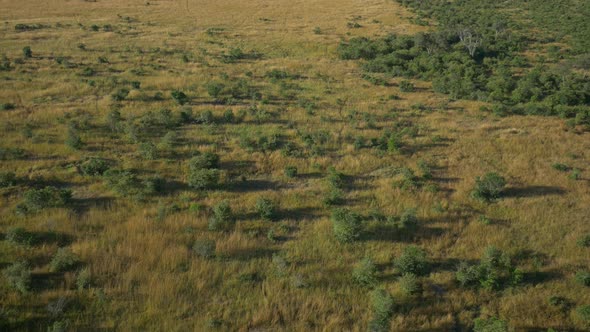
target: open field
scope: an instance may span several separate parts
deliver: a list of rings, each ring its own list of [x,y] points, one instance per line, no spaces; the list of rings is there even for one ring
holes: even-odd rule
[[[590,133],[587,126],[557,117],[506,115],[481,110],[491,103],[434,93],[431,81],[389,76],[383,84],[371,84],[357,60],[342,60],[338,44],[356,37],[380,38],[391,34],[410,35],[435,29],[436,25],[416,25],[416,14],[398,2],[377,0],[131,1],[0,0],[0,175],[0,267],[5,271],[24,261],[30,274],[0,274],[0,330],[224,331],[367,331],[471,331],[477,318],[498,317],[515,331],[586,331],[590,323],[590,279],[580,282],[580,275],[590,268],[590,248],[581,240],[590,234]],[[509,261],[506,274],[483,286],[461,286],[456,273],[462,262],[477,264],[490,245],[499,249]],[[333,211],[344,207],[357,213],[361,229],[356,240],[344,243],[334,235]],[[507,184],[499,200],[483,201],[472,197],[476,179],[491,171],[503,175]],[[412,272],[416,289],[410,292],[399,259],[412,244],[425,251],[427,268]],[[29,190],[47,187],[71,190],[71,196],[53,205],[37,202]],[[373,289],[383,289],[394,299],[385,322],[377,322]],[[368,256],[374,264],[372,280],[364,284],[354,277],[359,263]],[[202,170],[189,166],[194,156],[215,153],[220,159]],[[521,52],[526,57],[546,52],[544,43]],[[92,160],[104,162],[106,169],[92,173],[87,167]],[[219,203],[228,202],[232,215],[222,221]],[[405,226],[404,216],[417,221]]]

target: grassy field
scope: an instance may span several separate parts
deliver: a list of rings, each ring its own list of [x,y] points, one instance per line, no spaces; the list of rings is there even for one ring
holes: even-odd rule
[[[477,319],[499,318],[515,331],[583,331],[589,329],[590,279],[579,282],[590,263],[590,250],[581,239],[590,234],[590,133],[582,126],[572,126],[558,117],[499,115],[481,111],[483,101],[457,100],[433,92],[432,82],[410,79],[415,88],[411,92],[399,86],[408,79],[392,78],[382,85],[370,84],[356,60],[342,60],[337,53],[339,42],[356,37],[382,37],[389,34],[412,35],[435,27],[415,24],[414,13],[396,2],[375,0],[179,1],[16,1],[0,0],[0,242],[0,330],[14,331],[68,330],[175,331],[368,331],[471,331]],[[455,275],[461,262],[477,263],[491,245],[508,256],[515,282],[499,282],[497,287],[463,287]],[[189,162],[198,153],[213,152],[219,156],[217,185],[202,190],[193,187]],[[344,244],[334,236],[332,210],[345,207],[357,213],[363,227],[357,240]],[[416,274],[415,291],[409,291],[398,260],[412,244],[424,250],[428,268]],[[471,197],[477,178],[492,171],[502,175],[507,182],[501,198],[486,203]],[[35,207],[30,190],[47,187],[71,190],[72,197],[59,204]],[[100,158],[112,169],[131,171],[137,177],[112,184],[117,175],[88,175],[84,168],[90,157]],[[230,205],[235,225],[222,231],[210,230],[214,207],[225,200]],[[384,289],[394,301],[383,322],[378,323],[374,289]],[[366,256],[374,262],[373,281],[364,285],[354,278],[356,268]],[[18,262],[26,262],[23,288],[8,271]],[[411,229],[400,229],[394,222],[404,215],[415,215],[417,221]],[[264,218],[261,197],[273,207],[272,216]],[[296,174],[287,174],[286,168],[295,166]],[[1,180],[12,172],[15,180]]]

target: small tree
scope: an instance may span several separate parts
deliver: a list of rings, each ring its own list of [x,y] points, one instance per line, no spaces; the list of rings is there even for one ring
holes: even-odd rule
[[[104,174],[110,167],[108,162],[104,159],[95,157],[91,157],[85,161],[80,165],[80,169],[84,175],[91,176],[99,176]]]
[[[84,144],[83,143],[78,132],[78,130],[71,126],[68,129],[66,136],[65,143],[67,146],[73,149],[77,150],[81,149]]]
[[[27,262],[22,261],[15,263],[8,267],[3,270],[3,274],[11,288],[12,288],[22,293],[27,293],[30,287],[31,279],[31,271]]]
[[[23,57],[26,58],[31,58],[33,53],[32,52],[31,47],[29,46],[25,46],[22,51],[23,51]]]
[[[476,332],[508,332],[508,326],[506,322],[495,317],[491,317],[487,319],[479,318],[475,319],[473,331]]]
[[[218,184],[220,176],[219,170],[215,169],[199,169],[190,172],[188,179],[188,185],[193,188],[201,190],[211,189],[215,188]]]
[[[370,258],[366,257],[358,263],[354,269],[352,273],[352,277],[354,282],[362,286],[371,287],[377,284],[377,269],[373,261]]]
[[[275,203],[271,200],[266,198],[261,197],[257,199],[255,207],[256,211],[260,216],[262,219],[269,220],[273,220],[276,218],[277,212],[277,208]]]
[[[332,218],[334,235],[337,240],[342,243],[348,243],[357,240],[360,236],[362,228],[361,220],[359,215],[346,209],[335,209],[332,214]]]
[[[52,272],[63,272],[69,270],[77,265],[79,261],[77,256],[68,248],[59,248],[53,257],[49,265]]]
[[[369,331],[388,331],[389,329],[390,319],[393,312],[394,306],[394,301],[392,296],[384,289],[379,288],[372,291],[370,295],[371,299],[371,305],[373,313],[373,317],[369,324]]]
[[[412,295],[417,293],[420,289],[420,285],[418,279],[418,278],[415,274],[411,273],[404,273],[401,278],[400,276],[399,283],[400,287],[403,292],[408,295]]]
[[[174,101],[180,105],[184,105],[188,103],[189,102],[189,98],[184,92],[177,90],[173,90],[171,93],[171,95],[174,100]]]
[[[220,160],[219,155],[211,152],[205,152],[194,157],[190,159],[189,164],[189,170],[212,169],[219,168],[219,162]]]
[[[235,222],[229,202],[223,201],[213,207],[213,214],[209,221],[208,228],[213,231],[228,230],[234,226]]]
[[[504,190],[506,184],[506,180],[503,177],[496,173],[491,172],[486,174],[482,177],[477,177],[474,189],[473,188],[472,196],[477,199],[484,201],[492,201],[499,198]]]
[[[23,196],[23,202],[17,206],[17,210],[22,213],[35,212],[45,208],[64,207],[68,205],[71,201],[73,191],[65,189],[59,189],[49,186],[42,189],[31,189],[25,192]]]
[[[420,275],[427,272],[428,266],[428,262],[426,257],[426,253],[420,248],[415,246],[409,246],[405,247],[401,256],[395,260],[395,266],[402,274],[409,273]]]
[[[11,172],[0,172],[0,188],[8,187],[13,186],[16,184],[16,177],[15,173]]]
[[[225,87],[226,86],[222,83],[218,82],[210,82],[206,84],[206,88],[209,95],[216,100],[218,100],[223,91]]]

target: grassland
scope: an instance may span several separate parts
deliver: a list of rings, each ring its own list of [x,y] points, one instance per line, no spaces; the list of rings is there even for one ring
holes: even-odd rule
[[[0,172],[14,172],[16,181],[0,189],[0,266],[4,269],[25,260],[31,273],[26,292],[13,288],[5,272],[0,278],[0,330],[100,330],[209,331],[365,331],[374,317],[370,295],[372,288],[384,288],[393,298],[393,309],[385,328],[392,331],[469,331],[477,318],[498,317],[516,331],[585,331],[589,326],[578,309],[590,303],[590,290],[575,277],[590,265],[590,250],[578,242],[589,233],[590,199],[590,135],[586,127],[569,125],[558,117],[499,115],[481,110],[488,102],[454,99],[433,92],[432,82],[392,77],[377,86],[365,80],[359,62],[338,57],[338,43],[356,37],[379,38],[392,33],[409,36],[435,27],[413,24],[415,14],[397,2],[376,0],[264,1],[37,1],[19,2],[0,0],[0,55],[4,55],[0,77]],[[518,283],[494,289],[459,286],[455,275],[460,262],[477,262],[489,245],[504,251],[523,276]],[[158,177],[163,186],[139,196],[115,190],[106,177],[84,175],[83,166],[88,157],[103,158],[112,169],[131,170],[141,180]],[[410,244],[424,249],[430,269],[418,277],[419,291],[409,294],[402,288],[400,269],[394,262]],[[189,160],[200,151],[218,154],[220,183],[207,191],[189,187]],[[49,186],[71,190],[72,198],[63,206],[18,213],[28,190]],[[361,215],[363,231],[357,241],[341,244],[333,235],[332,209],[346,207]],[[492,202],[477,201],[471,195],[477,177],[495,171],[508,181],[502,198]],[[227,231],[208,230],[213,206],[227,200],[237,222]],[[376,284],[368,287],[357,284],[352,276],[356,265],[369,256],[376,266]],[[387,221],[414,209],[418,225],[410,232],[400,230]],[[277,208],[272,220],[261,218],[255,207],[260,197],[270,199]],[[75,262],[56,270],[55,255],[61,247],[70,249]],[[332,189],[329,173],[342,172],[338,201],[325,203]],[[205,257],[194,243],[215,240],[214,257]],[[411,93],[400,90],[401,81],[409,81],[416,87]],[[218,96],[210,89],[216,82],[225,86]],[[186,102],[173,99],[175,90],[186,94]],[[295,177],[284,174],[287,166],[298,168]],[[395,146],[381,140],[397,133]],[[22,51],[29,45],[32,55]]]

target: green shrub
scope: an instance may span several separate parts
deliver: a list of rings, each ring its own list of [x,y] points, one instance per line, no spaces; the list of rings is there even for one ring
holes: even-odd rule
[[[256,212],[257,212],[262,219],[269,220],[274,220],[277,216],[277,208],[275,203],[271,200],[266,198],[261,197],[257,199],[255,207]]]
[[[284,170],[285,177],[286,176],[290,178],[295,178],[297,175],[298,170],[297,167],[293,166],[286,166]]]
[[[53,257],[49,265],[51,272],[62,272],[70,270],[78,264],[78,257],[68,248],[59,248]]]
[[[209,220],[208,229],[214,231],[227,230],[231,229],[234,225],[235,221],[229,202],[223,201],[213,207],[213,214]]]
[[[25,158],[26,154],[24,150],[20,148],[10,148],[12,147],[4,148],[0,147],[0,160],[12,160]]]
[[[47,208],[64,207],[70,204],[72,198],[72,194],[71,190],[63,189],[59,189],[49,186],[42,189],[31,189],[26,191],[23,196],[23,202],[17,207],[18,211],[23,213],[34,212]]]
[[[188,178],[188,185],[193,188],[201,190],[211,189],[215,188],[218,184],[220,176],[219,170],[215,169],[198,169],[190,172]]]
[[[24,245],[29,244],[32,242],[32,235],[26,231],[23,227],[12,227],[7,230],[5,237],[6,240],[11,243],[14,244]]]
[[[401,81],[399,85],[400,91],[405,92],[414,92],[415,90],[414,84],[408,81],[404,81]]]
[[[31,271],[29,267],[28,262],[20,262],[14,263],[8,267],[3,270],[3,275],[7,281],[10,287],[22,293],[27,293],[30,287],[31,279]]]
[[[174,101],[180,105],[184,105],[188,103],[189,102],[189,98],[184,92],[177,90],[173,90],[171,93],[171,97],[172,97]]]
[[[416,209],[407,209],[401,214],[399,222],[398,227],[405,230],[412,231],[416,229],[418,225],[418,219],[416,215]]]
[[[96,157],[91,157],[86,160],[80,165],[80,169],[84,175],[91,176],[99,176],[104,174],[110,167],[108,161],[104,159]]]
[[[590,326],[590,305],[581,305],[583,306],[579,306],[576,310],[576,315],[579,320],[588,326]]]
[[[344,193],[341,189],[333,188],[327,192],[325,198],[324,196],[323,203],[327,206],[341,205],[344,201]]]
[[[31,58],[33,54],[30,46],[26,46],[22,49],[23,53],[23,57],[26,58]]]
[[[480,275],[479,270],[477,266],[470,265],[462,261],[458,267],[457,272],[456,270],[455,276],[458,282],[464,287],[469,286],[476,286],[480,279]]]
[[[476,332],[509,332],[508,325],[505,321],[492,317],[487,319],[479,318],[475,319],[473,331]]]
[[[328,169],[328,173],[326,178],[329,184],[332,188],[336,188],[341,189],[344,185],[344,174],[341,174],[343,173],[337,171],[334,167],[329,167]]]
[[[90,287],[92,283],[92,279],[90,271],[88,268],[84,268],[78,272],[76,279],[76,285],[78,290],[81,290],[86,289]]]
[[[377,268],[373,261],[370,258],[366,257],[358,263],[354,269],[352,273],[352,277],[354,282],[362,286],[367,287],[372,287],[376,285],[378,281],[377,278]]]
[[[119,102],[125,100],[129,94],[129,89],[125,88],[120,88],[112,94],[111,95],[111,100]],[[93,76],[91,75],[84,75],[87,76]]]
[[[77,129],[74,128],[70,126],[67,131],[65,142],[66,145],[71,148],[76,150],[81,149],[84,144],[83,143]]]
[[[581,270],[576,272],[575,277],[576,282],[584,286],[590,287],[590,272],[585,270]]]
[[[369,324],[369,331],[374,332],[389,331],[390,319],[393,312],[394,306],[394,302],[393,297],[385,290],[380,288],[372,291],[370,295],[371,301],[372,315],[373,317]]]
[[[131,171],[126,170],[108,169],[103,176],[108,187],[120,196],[138,199],[142,199],[145,195],[150,195],[158,191],[158,186],[163,184],[157,180],[158,178],[143,180],[139,179],[136,174]]]
[[[504,190],[506,184],[506,180],[501,176],[496,173],[488,173],[481,177],[477,177],[474,189],[473,188],[472,196],[477,199],[484,201],[491,201],[499,198]]]
[[[405,273],[400,277],[399,282],[400,288],[404,294],[409,295],[413,295],[419,292],[420,290],[420,285],[418,279],[418,278],[415,274],[411,273]]]
[[[334,235],[337,240],[342,243],[348,243],[352,242],[356,240],[360,237],[362,228],[361,220],[359,215],[346,209],[335,209],[332,214],[333,229]]]
[[[571,168],[568,166],[564,164],[558,163],[554,163],[552,166],[553,169],[563,172],[569,171]]]
[[[145,142],[140,144],[138,149],[141,157],[146,160],[154,160],[158,158],[157,148],[154,143],[150,142]]]
[[[189,168],[191,171],[203,169],[214,169],[219,168],[219,164],[220,160],[219,155],[211,152],[205,152],[194,157],[190,159],[189,164]]]
[[[428,261],[426,257],[426,253],[420,248],[415,246],[408,246],[404,248],[402,255],[395,260],[395,266],[401,274],[412,273],[418,275],[420,275],[427,272],[429,266]]]
[[[196,240],[193,245],[192,249],[195,254],[201,257],[206,258],[212,258],[215,256],[216,246],[216,242],[213,240],[208,239],[204,239],[202,240]]]
[[[586,248],[590,247],[590,234],[587,234],[578,239],[577,244],[578,246],[582,247],[586,247]]]
[[[213,114],[211,110],[205,110],[201,112],[196,120],[198,123],[205,124],[211,124],[215,123],[215,119]]]
[[[17,179],[15,173],[11,172],[0,172],[0,188],[8,187],[16,185],[17,181]]]
[[[216,100],[218,100],[225,88],[225,84],[218,82],[209,82],[205,86],[209,95]]]

